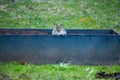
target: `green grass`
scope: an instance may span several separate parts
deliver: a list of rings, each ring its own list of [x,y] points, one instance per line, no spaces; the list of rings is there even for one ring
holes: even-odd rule
[[[120,32],[120,14],[119,16],[120,10],[119,11],[120,4],[119,6],[120,1],[118,0],[20,0],[16,3],[13,3],[12,0],[0,0],[0,28],[52,28],[54,27],[53,23],[59,23],[63,24],[64,28],[68,28],[85,29],[114,29],[119,32]]]
[[[5,78],[9,80],[115,80],[113,79],[98,79],[95,77],[97,72],[102,71],[104,71],[108,73],[111,73],[120,71],[120,67],[118,65],[106,66],[81,66],[73,65],[61,64],[63,65],[59,64],[54,64],[40,65],[30,64],[22,65],[17,62],[4,63],[0,62],[0,80],[3,80],[3,77],[5,80]]]

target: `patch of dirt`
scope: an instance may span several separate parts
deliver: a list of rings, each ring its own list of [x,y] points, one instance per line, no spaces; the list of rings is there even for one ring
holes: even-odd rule
[[[96,74],[96,78],[113,78],[117,80],[120,79],[120,72],[108,73],[101,71],[97,73]]]

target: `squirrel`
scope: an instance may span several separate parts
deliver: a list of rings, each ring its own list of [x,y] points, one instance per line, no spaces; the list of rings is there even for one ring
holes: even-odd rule
[[[56,26],[56,28],[52,30],[52,35],[66,35],[67,34],[66,30],[62,28],[62,24],[55,24]]]

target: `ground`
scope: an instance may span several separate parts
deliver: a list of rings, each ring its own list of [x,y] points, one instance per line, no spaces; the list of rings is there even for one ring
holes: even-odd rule
[[[113,29],[119,32],[120,32],[120,14],[119,16],[120,10],[119,11],[120,4],[119,6],[120,1],[118,0],[18,0],[18,2],[17,3],[13,3],[12,0],[0,0],[0,28],[51,28],[55,27],[53,23],[58,23],[63,24],[64,28],[68,28],[85,29]]]
[[[91,66],[85,65],[87,66],[83,65],[85,66],[82,65],[80,66],[68,64],[61,64],[63,63],[57,64],[49,64],[43,65],[27,64],[23,64],[16,62],[12,62],[8,63],[0,63],[0,80],[3,80],[3,78],[7,80],[114,80],[114,78],[96,78],[96,73],[100,71],[104,71],[108,73],[111,73],[120,71],[120,69],[119,65],[105,66]]]

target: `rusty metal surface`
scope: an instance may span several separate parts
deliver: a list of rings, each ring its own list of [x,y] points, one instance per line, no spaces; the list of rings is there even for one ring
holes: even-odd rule
[[[98,32],[97,34],[97,30],[92,30],[91,33],[89,29],[88,32],[84,30],[76,30],[78,31],[72,30],[68,30],[69,34],[76,33],[73,35],[56,36],[50,35],[51,30],[41,30],[44,31],[48,34],[43,35],[39,34],[30,35],[32,34],[27,35],[25,34],[20,35],[18,34],[0,34],[0,61],[6,62],[13,61],[27,61],[28,63],[43,64],[50,64],[64,62],[71,62],[71,64],[86,65],[105,65],[120,64],[120,35],[119,35],[115,33],[110,30],[98,30]],[[84,33],[78,35],[77,33]],[[2,31],[1,29],[0,32]]]

